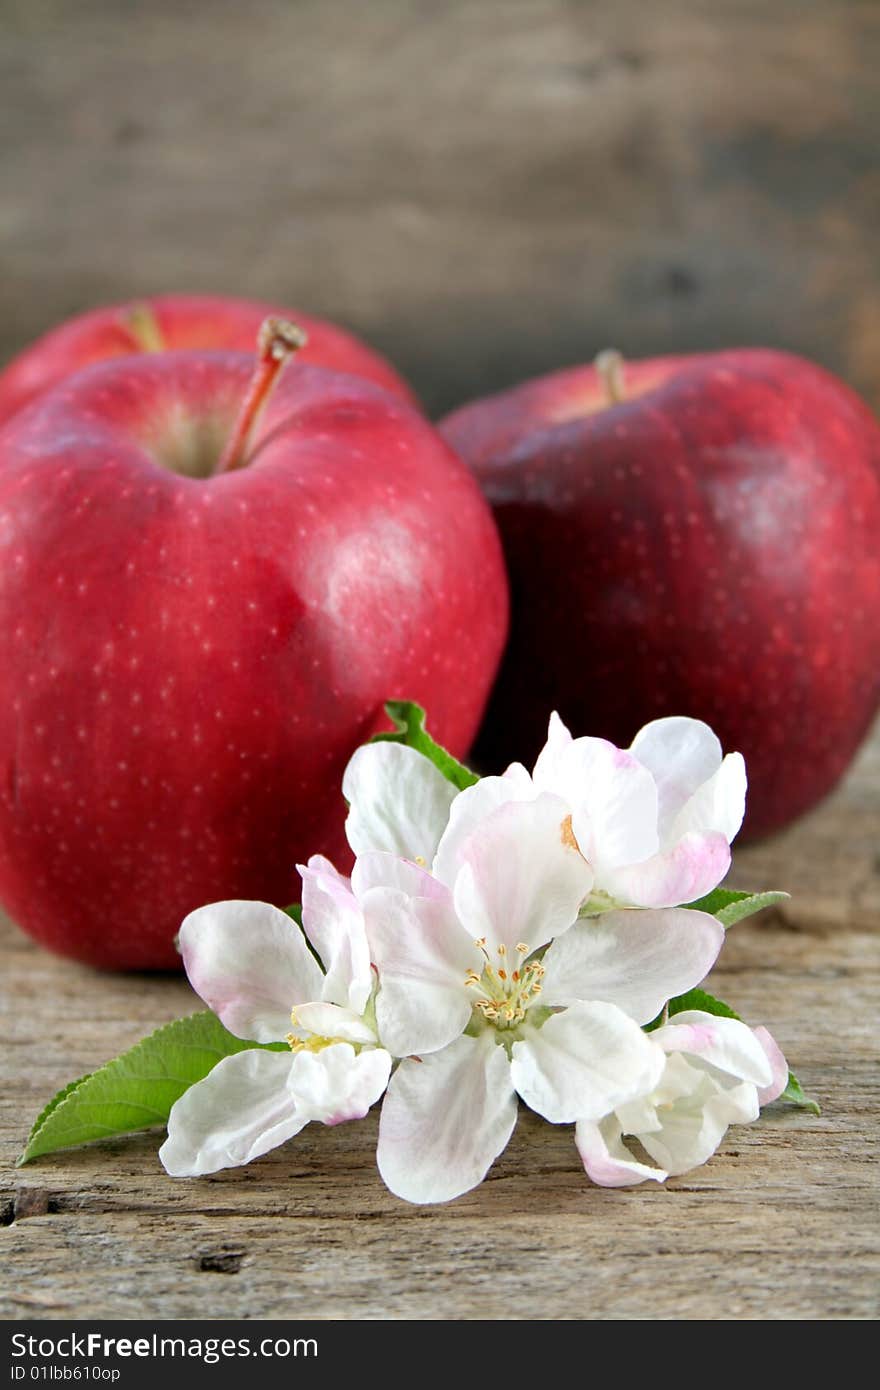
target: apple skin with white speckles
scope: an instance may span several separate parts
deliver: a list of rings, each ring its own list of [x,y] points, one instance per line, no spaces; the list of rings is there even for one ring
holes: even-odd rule
[[[672,713],[700,717],[716,730],[726,750],[743,752],[750,780],[746,830],[752,837],[779,829],[817,803],[842,776],[867,730],[880,700],[880,427],[871,412],[845,384],[806,360],[771,350],[746,349],[626,363],[624,400],[613,404],[594,366],[563,370],[455,411],[440,424],[444,435],[476,473],[502,534],[511,585],[511,638],[475,755],[490,770],[536,753],[545,736],[548,709],[556,708],[576,733],[598,734],[625,746],[646,721]]]
[[[406,383],[383,357],[346,330],[330,322],[264,302],[227,296],[167,294],[101,307],[76,316],[48,331],[0,370],[0,425],[40,394],[74,372],[97,362],[143,352],[137,320],[147,312],[150,332],[166,350],[228,350],[251,352],[262,322],[271,314],[294,321],[307,333],[307,342],[300,355],[303,362],[361,376],[415,404],[415,397]]]
[[[0,438],[0,899],[12,918],[45,946],[96,966],[167,969],[180,963],[172,941],[186,912],[210,900],[256,898],[284,904],[300,897],[295,863],[321,851],[346,865],[341,775],[354,748],[388,724],[382,705],[389,698],[411,698],[426,706],[432,733],[463,757],[477,728],[506,636],[507,587],[497,530],[473,477],[420,414],[397,397],[356,378],[294,361],[283,372],[259,422],[247,466],[208,477],[239,409],[254,365],[252,354],[167,352],[92,366],[72,376],[15,416]]]

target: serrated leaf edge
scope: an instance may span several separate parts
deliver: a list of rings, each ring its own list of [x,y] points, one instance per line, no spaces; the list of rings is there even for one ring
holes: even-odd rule
[[[121,1062],[128,1056],[168,1031],[202,1018],[217,1018],[208,1010],[200,1010],[159,1026],[123,1052],[105,1062],[101,1067],[62,1088],[46,1105],[33,1125],[22,1153],[16,1161],[16,1167],[21,1167],[34,1160],[67,1147],[79,1147],[81,1144],[69,1145],[52,1143],[52,1147],[32,1152],[47,1122],[73,1100],[84,1083],[98,1077],[109,1068]],[[216,1054],[218,1061],[229,1054],[205,1044],[198,1044],[181,1040],[175,1044],[182,1049],[197,1050]],[[100,1121],[91,1120],[93,1126],[107,1129],[108,1135],[115,1137],[153,1127],[153,1122],[149,1121],[132,1129],[123,1131],[100,1125]],[[116,1103],[123,1104],[133,1109],[145,1109],[156,1117],[155,1125],[166,1123],[167,1116],[135,1101],[125,1100]],[[144,1076],[143,1081],[166,1081],[182,1083],[185,1079],[168,1071],[164,1073]],[[80,1100],[79,1104],[86,1110],[97,1107],[100,1103]],[[243,1045],[240,1050],[259,1047],[260,1044],[238,1039]],[[269,1045],[269,1050],[282,1050],[285,1044]]]
[[[790,894],[780,890],[771,890],[761,893],[751,894],[719,910],[715,915],[725,928],[732,926],[752,915],[786,900],[790,899]]]

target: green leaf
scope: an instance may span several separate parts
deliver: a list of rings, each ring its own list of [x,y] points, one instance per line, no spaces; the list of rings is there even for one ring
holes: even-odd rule
[[[807,1110],[818,1116],[822,1113],[818,1102],[805,1094],[796,1076],[789,1070],[787,1085],[778,1100],[790,1103]]]
[[[753,894],[717,888],[704,897],[685,905],[689,909],[702,911],[714,915],[726,929],[749,916],[789,898],[789,893],[774,891]]]
[[[53,1111],[77,1088],[93,1074],[89,1073],[63,1087],[45,1106],[34,1123],[30,1132],[29,1142],[42,1127]],[[22,1155],[22,1163],[25,1157]]]
[[[740,1020],[740,1016],[728,1005],[705,991],[697,988],[669,1001],[667,1008],[669,1017],[685,1011],[696,1010],[718,1016]]]
[[[413,748],[431,761],[446,778],[459,790],[464,790],[478,781],[479,777],[439,745],[425,730],[425,710],[411,701],[388,701],[385,706],[386,712],[396,727],[396,732],[380,733],[373,736],[371,742],[385,741],[398,743]]]
[[[259,1045],[230,1035],[214,1014],[206,1010],[163,1026],[110,1063],[62,1089],[46,1106],[33,1126],[18,1166],[55,1151],[164,1124],[175,1101],[192,1085],[207,1075],[221,1058]],[[284,1044],[272,1045],[273,1050],[283,1049]]]
[[[302,908],[301,904],[297,903],[288,906],[282,909],[301,929],[303,925],[302,918]]]
[[[705,1012],[717,1016],[732,1018],[739,1020],[739,1016],[724,1002],[716,998],[705,991],[697,988],[670,1000],[664,1010],[645,1027],[645,1031],[652,1031],[660,1026],[671,1017],[678,1013],[693,1010]]]

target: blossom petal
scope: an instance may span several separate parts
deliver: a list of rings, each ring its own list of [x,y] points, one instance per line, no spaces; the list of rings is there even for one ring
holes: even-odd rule
[[[534,950],[571,926],[576,920],[580,906],[592,888],[593,872],[570,839],[567,805],[557,797],[544,793],[534,801],[510,803],[497,809],[473,832],[460,851],[461,866],[455,883],[454,896],[457,915],[471,937],[485,938],[490,955],[502,944],[512,957],[519,941]]]
[[[453,887],[461,864],[460,855],[463,846],[473,833],[495,810],[509,803],[533,800],[537,794],[529,774],[521,764],[510,764],[503,775],[485,777],[459,794],[452,805],[448,825],[439,844],[432,871],[438,879],[449,887]]]
[[[511,1076],[517,1092],[530,1108],[554,1123],[603,1118],[625,1100],[652,1091],[666,1063],[663,1053],[634,1021],[613,1005],[592,1002],[577,1004],[548,1019],[539,1029],[526,1025],[520,1030],[524,1038],[512,1046]]]
[[[351,889],[328,861],[319,856],[312,856],[307,866],[298,866],[303,885],[302,894],[303,929],[320,956],[326,972],[322,990],[314,996],[361,1014],[366,1006],[373,984],[369,950],[362,911]]]
[[[582,920],[551,944],[543,958],[542,1005],[572,1005],[579,1000],[598,1000],[615,1005],[641,1025],[650,1022],[670,999],[698,985],[710,971],[724,942],[724,928],[709,914],[681,908],[662,911],[640,910],[610,912],[596,918]]]
[[[549,741],[539,756],[534,769],[534,782],[537,789],[555,794],[567,802],[572,814],[573,829],[582,852],[599,875],[609,869],[647,859],[659,850],[657,792],[652,775],[633,755],[599,738],[578,738],[567,744],[559,738]]]
[[[186,972],[194,989],[234,1035],[264,1043],[283,1039],[290,1028],[290,1009],[296,1004],[320,998],[324,978],[298,926],[281,910],[264,902],[228,901],[204,906],[189,914],[181,926],[179,941]]]
[[[343,795],[350,805],[346,826],[348,841],[357,856],[372,851],[386,852],[414,861],[420,858],[428,865],[432,862],[438,843],[448,821],[450,808],[457,794],[456,789],[428,759],[414,749],[394,742],[377,742],[359,748],[348,763],[343,779]]]
[[[452,1042],[464,1030],[471,1016],[472,998],[465,984],[469,971],[481,972],[485,960],[472,941],[468,940],[453,912],[448,893],[445,899],[409,898],[397,890],[377,888],[364,895],[363,903],[372,955],[379,973],[380,986],[376,999],[377,1026],[382,1044],[398,1057],[434,1052]]]
[[[695,792],[717,772],[722,762],[722,747],[717,737],[708,725],[697,719],[673,716],[652,721],[641,729],[630,746],[630,751],[652,774],[658,791],[660,836],[662,844],[676,817]],[[707,825],[693,827],[699,829],[716,828]]]
[[[289,1085],[295,1060],[291,1054],[251,1049],[223,1058],[204,1079],[189,1088],[173,1106],[168,1121],[168,1136],[158,1154],[170,1176],[196,1176],[247,1163],[294,1136],[309,1121],[298,1113]]]
[[[694,901],[706,895],[724,878],[730,866],[731,858],[729,845],[723,834],[713,832],[704,834],[688,833],[670,851],[656,855],[645,861],[605,872],[601,879],[597,876],[597,884],[619,903],[646,908],[667,908]]]
[[[476,1038],[463,1035],[449,1046],[420,1060],[411,1059],[401,1062],[390,1083],[380,1119],[377,1159],[381,1177],[394,1194],[413,1203],[447,1202],[476,1186],[508,1143],[517,1118],[516,1098],[510,1078],[510,1065],[505,1050],[496,1044],[490,1031]]]
[[[738,1020],[709,1014],[703,1011],[693,1010],[676,1013],[667,1024],[653,1031],[653,1040],[668,1053],[679,1052],[688,1054],[689,1061],[698,1060],[730,1076],[763,1088],[772,1086],[774,1071],[764,1047],[751,1028]]]
[[[327,857],[317,854],[310,857],[307,867],[317,873],[325,875],[334,881],[342,888],[351,891],[351,879],[339,871]]]
[[[357,1053],[350,1044],[342,1042],[326,1047],[317,1052],[303,1051],[296,1054],[290,1082],[292,1092],[296,1099],[297,1112],[308,1119],[331,1125],[363,1117],[384,1092],[388,1083],[392,1060],[388,1052],[380,1048],[373,1048]]]
[[[724,836],[728,844],[734,839],[741,826],[744,815],[747,786],[746,767],[741,753],[733,753],[726,756],[715,774],[698,788],[677,814],[670,830],[670,844],[689,833],[714,831]]]
[[[410,897],[431,897],[448,899],[448,890],[429,871],[410,861],[388,853],[371,852],[360,856],[353,867],[351,880],[354,893],[360,900],[371,888],[382,887],[398,889]]]
[[[555,746],[569,745],[573,740],[572,735],[556,710],[549,716],[547,743]]]
[[[318,1001],[295,1006],[292,1017],[294,1031],[354,1043],[373,1043],[377,1041],[375,1032],[358,1013],[331,1003]]]
[[[575,1132],[575,1142],[587,1174],[594,1183],[608,1187],[633,1185],[650,1179],[660,1182],[664,1182],[668,1174],[664,1170],[636,1161],[623,1143],[623,1132],[619,1122],[611,1115],[600,1121],[578,1121]]]
[[[789,1070],[787,1062],[777,1043],[767,1029],[759,1025],[752,1031],[764,1050],[771,1067],[772,1079],[768,1086],[759,1088],[758,1093],[759,1102],[762,1107],[777,1099],[785,1089],[788,1083]]]
[[[743,1082],[727,1087],[712,1083],[704,1074],[702,1087],[674,1103],[663,1106],[659,1112],[660,1129],[638,1135],[639,1141],[650,1156],[671,1175],[681,1174],[701,1165],[715,1152],[730,1124],[748,1122],[758,1117],[759,1109],[756,1088],[751,1083]],[[683,1057],[670,1058],[670,1063],[684,1063]]]

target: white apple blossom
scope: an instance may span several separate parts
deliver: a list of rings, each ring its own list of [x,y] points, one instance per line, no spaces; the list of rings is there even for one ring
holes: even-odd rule
[[[278,908],[259,902],[221,902],[197,909],[185,919],[178,939],[191,985],[234,1035],[261,1043],[286,1041],[286,1051],[246,1050],[226,1057],[201,1081],[189,1088],[173,1107],[160,1157],[171,1176],[195,1176],[248,1162],[289,1139],[311,1121],[333,1124],[364,1116],[387,1087],[392,1058],[380,1045],[370,1011],[374,982],[362,913],[346,882],[327,861],[316,855],[300,870],[303,880],[303,927],[324,965],[322,970],[296,924]]]
[[[459,794],[426,757],[405,746],[384,742],[358,749],[345,774],[344,793],[350,804],[346,833],[357,855],[381,851],[428,868],[450,888],[458,871],[458,851],[477,823],[492,810],[512,802],[529,802],[548,792],[565,802],[571,837],[591,869],[592,881],[582,910],[586,916],[617,907],[671,907],[697,900],[718,885],[730,867],[730,844],[743,821],[746,787],[745,763],[738,752],[724,757],[717,736],[702,721],[677,717],[657,720],[640,730],[628,751],[599,738],[573,738],[556,713],[551,716],[547,742],[531,773],[515,762],[502,775],[486,777]]]
[[[600,1118],[632,1099],[655,1090],[665,1062],[663,1051],[642,1029],[671,997],[692,987],[707,974],[720,948],[724,931],[713,917],[692,910],[610,912],[594,922],[576,920],[593,883],[593,874],[573,839],[568,805],[545,791],[526,801],[479,794],[483,781],[457,797],[435,858],[438,876],[379,851],[359,858],[351,880],[361,903],[380,984],[375,1003],[378,1032],[384,1046],[402,1060],[389,1084],[380,1122],[378,1161],[383,1178],[394,1193],[412,1202],[446,1202],[479,1183],[508,1140],[516,1120],[517,1096],[554,1124]]]
[[[556,792],[571,803],[574,834],[595,871],[595,905],[670,906],[697,900],[715,888],[730,868],[730,844],[742,824],[747,784],[744,760],[738,752],[724,756],[714,731],[699,720],[681,717],[659,718],[641,729],[626,752],[598,738],[573,738],[555,713],[550,720],[547,743],[536,763],[533,776],[535,787]]]
[[[588,1176],[601,1186],[632,1185],[650,1179],[660,1182],[704,1164],[716,1150],[730,1124],[756,1120],[761,1106],[779,1096],[787,1083],[787,1066],[779,1049],[766,1029],[751,1029],[737,1020],[693,1010],[677,1014],[649,1035],[665,1062],[654,1092],[617,1106],[601,1119],[581,1119],[576,1128],[576,1143]],[[625,1135],[635,1139],[658,1167],[640,1161],[624,1143]]]

